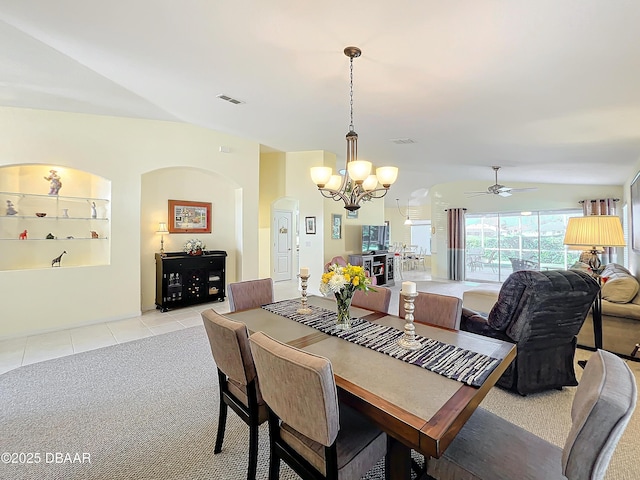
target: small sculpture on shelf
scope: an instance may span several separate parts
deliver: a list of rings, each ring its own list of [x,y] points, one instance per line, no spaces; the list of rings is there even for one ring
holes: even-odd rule
[[[27,231],[26,229],[21,233],[19,235],[19,240],[26,240],[27,238]]]
[[[61,260],[63,255],[67,253],[65,249],[58,257],[57,257],[53,259],[51,265],[52,267],[56,266],[60,267],[61,265]]]
[[[91,209],[91,218],[95,219],[96,217],[97,219],[97,213],[96,206],[95,202],[92,202]]]
[[[60,190],[62,186],[61,179],[57,174],[57,170],[53,169],[49,171],[50,175],[44,177],[44,179],[50,181],[50,188],[49,195],[58,195]]]
[[[6,200],[7,206],[6,210],[6,214],[7,216],[16,215],[18,212],[15,208],[13,204],[10,200]]]
[[[46,239],[55,239],[54,235],[52,233],[48,233],[46,237]]]
[[[99,236],[97,232],[95,231],[91,231],[91,237],[92,239],[96,239],[100,237]]]

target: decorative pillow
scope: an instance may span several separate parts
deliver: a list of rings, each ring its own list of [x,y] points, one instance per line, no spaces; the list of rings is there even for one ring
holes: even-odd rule
[[[634,276],[630,276],[616,275],[616,278],[610,278],[602,287],[602,298],[613,303],[628,303],[634,298],[640,289],[640,285]]]

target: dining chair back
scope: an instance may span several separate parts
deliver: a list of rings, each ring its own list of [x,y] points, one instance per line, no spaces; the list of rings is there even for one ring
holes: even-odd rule
[[[267,409],[259,388],[256,371],[251,352],[248,338],[248,332],[245,324],[224,317],[209,309],[201,313],[213,357],[218,370],[219,392],[220,390],[218,427],[214,453],[221,453],[226,426],[227,410],[230,406],[250,428],[249,449],[249,455],[247,479],[254,480],[256,475],[258,444],[258,426],[266,421],[268,417]]]
[[[413,314],[415,322],[444,327],[457,330],[460,328],[460,324],[462,311],[462,301],[460,298],[451,296],[425,292],[418,292],[418,296],[414,300],[414,305],[415,309]],[[402,293],[400,293],[399,302],[399,316],[405,319],[405,302]]]
[[[637,390],[635,376],[623,360],[609,352],[598,350],[589,359],[575,394],[571,410],[572,425],[563,449],[486,410],[478,408],[457,435],[439,459],[429,459],[427,467],[429,475],[438,480],[461,479],[532,479],[551,480],[558,479],[581,480],[592,480],[604,478],[614,450],[636,406]]]
[[[251,280],[232,283],[228,285],[228,298],[231,312],[256,308],[274,302],[274,297],[273,280],[270,278]]]
[[[326,358],[300,350],[275,340],[262,332],[257,332],[249,338],[263,393],[269,412],[270,455],[269,480],[279,479],[280,461],[284,460],[303,480],[332,479],[360,479],[386,452],[386,435],[371,424],[357,412],[339,403],[331,362]]]
[[[356,290],[354,293],[352,300],[352,306],[358,307],[379,312],[388,313],[392,292],[389,288],[378,286],[373,289],[368,291]]]

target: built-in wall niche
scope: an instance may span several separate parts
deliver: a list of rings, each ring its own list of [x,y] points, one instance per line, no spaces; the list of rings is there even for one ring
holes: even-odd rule
[[[44,164],[0,166],[0,246],[2,253],[0,257],[0,271],[48,268],[62,268],[110,264],[111,182],[99,176],[73,168]]]

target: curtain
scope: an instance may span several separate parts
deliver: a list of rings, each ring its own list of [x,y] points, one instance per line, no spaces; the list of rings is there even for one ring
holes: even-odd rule
[[[616,207],[615,202],[619,201],[619,199],[607,198],[605,199],[586,199],[578,202],[582,204],[584,216],[593,215],[616,215]],[[601,261],[603,265],[610,263],[617,263],[617,257],[616,248],[608,247],[605,246],[601,257]]]
[[[447,209],[447,241],[448,279],[453,280],[464,280],[465,268],[465,208]]]

